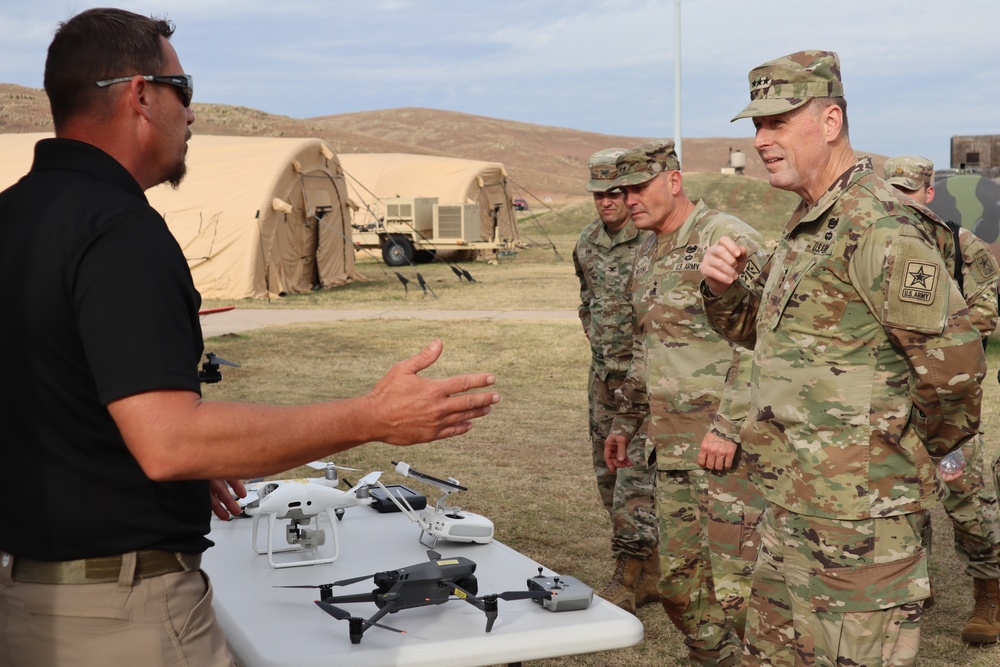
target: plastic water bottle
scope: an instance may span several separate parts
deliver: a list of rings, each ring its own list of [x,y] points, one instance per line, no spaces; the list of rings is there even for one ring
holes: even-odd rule
[[[940,461],[939,466],[941,472],[949,474],[961,471],[965,466],[966,460],[960,447],[954,450],[947,455]]]

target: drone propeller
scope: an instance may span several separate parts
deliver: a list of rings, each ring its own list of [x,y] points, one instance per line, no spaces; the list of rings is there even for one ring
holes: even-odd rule
[[[382,473],[381,471],[374,471],[365,476],[356,484],[347,491],[347,493],[352,493],[363,487],[375,484],[379,479]]]
[[[511,591],[483,596],[485,598],[495,597],[507,601],[526,599],[551,599],[551,592],[538,590],[523,590],[521,591]]]
[[[354,617],[348,612],[324,601],[318,600],[314,603],[328,614],[339,620],[346,620],[351,621],[358,617]],[[406,631],[397,629],[383,624],[368,620],[359,619],[365,628],[373,626],[406,635]]]
[[[206,363],[218,365],[224,365],[232,367],[240,367],[240,364],[233,362],[227,360],[218,356],[211,352],[205,353],[207,361]]]
[[[277,585],[272,587],[279,588],[290,588],[329,589],[338,586],[345,586],[372,578],[375,574],[369,574],[363,576],[342,580],[326,584],[316,585]]]
[[[305,464],[314,469],[323,470],[331,467],[338,470],[359,471],[359,469],[336,465],[332,462],[314,461]]]
[[[434,561],[442,559],[442,555],[434,550],[428,549],[426,553],[430,561]]]
[[[477,597],[457,584],[450,582],[455,594],[468,602],[485,613],[487,619],[486,632],[490,632],[498,615],[498,607],[497,600],[502,599],[506,601],[512,600],[529,599],[551,598],[550,591],[534,590],[510,591]]]

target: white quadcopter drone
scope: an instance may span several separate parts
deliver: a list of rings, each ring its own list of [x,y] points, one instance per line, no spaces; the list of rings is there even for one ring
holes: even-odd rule
[[[494,524],[486,517],[470,512],[464,511],[459,507],[447,505],[446,500],[451,493],[468,490],[453,479],[442,480],[414,470],[406,463],[393,461],[396,472],[404,476],[415,478],[440,488],[444,493],[438,500],[434,508],[427,507],[417,512],[402,494],[394,494],[380,482],[376,483],[401,512],[422,528],[418,541],[426,547],[433,549],[439,540],[458,542],[490,543],[494,534]]]
[[[339,540],[337,525],[339,517],[347,507],[371,504],[371,499],[368,493],[368,487],[377,483],[382,472],[372,472],[364,477],[353,487],[345,492],[324,484],[322,478],[317,480],[305,479],[266,482],[256,489],[257,499],[245,506],[245,513],[253,518],[252,538],[254,551],[259,555],[267,554],[269,565],[275,569],[330,563],[339,557]],[[280,553],[297,552],[318,552],[319,547],[326,543],[326,532],[320,521],[320,515],[325,516],[333,535],[333,555],[305,560],[286,560],[276,563],[274,555]],[[288,547],[274,547],[274,529],[278,520],[287,520],[285,536]],[[259,519],[266,516],[268,524],[266,548],[260,548],[258,537]]]
[[[275,490],[280,485],[290,483],[310,483],[322,485],[332,488],[338,488],[339,484],[338,470],[358,471],[358,469],[336,465],[332,462],[315,461],[307,464],[311,468],[324,471],[324,477],[287,479],[279,480],[266,480],[259,478],[249,480],[246,484],[247,494],[245,498],[236,498],[238,503],[246,516],[251,515],[251,510],[259,504],[260,498]],[[338,512],[339,517],[343,512]]]

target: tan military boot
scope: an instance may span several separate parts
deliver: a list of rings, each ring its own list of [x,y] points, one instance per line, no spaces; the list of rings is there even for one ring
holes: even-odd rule
[[[614,574],[604,589],[597,593],[600,597],[633,614],[636,612],[635,585],[637,577],[641,574],[643,561],[632,557],[624,556],[619,556],[616,562]]]
[[[1000,581],[974,578],[974,608],[972,613],[961,633],[961,639],[968,643],[997,643],[1000,638]]]
[[[642,561],[643,567],[639,577],[638,583],[634,590],[636,603],[636,607],[638,608],[650,603],[659,602],[661,598],[659,588],[659,584],[661,577],[661,569],[659,555],[655,553],[653,555]]]

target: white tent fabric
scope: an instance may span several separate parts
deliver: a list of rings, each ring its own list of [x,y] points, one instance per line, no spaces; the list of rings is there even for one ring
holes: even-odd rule
[[[52,137],[52,133],[24,133],[22,134],[0,134],[0,190],[5,189],[15,183],[29,171],[33,160],[34,146],[40,139]]]
[[[204,298],[261,297],[308,291],[315,285],[328,288],[360,277],[355,270],[346,188],[339,163],[331,147],[323,140],[194,135],[189,143],[188,175],[177,191],[163,184],[146,192],[151,204],[163,213],[168,225],[183,248],[197,285]]]
[[[439,204],[478,203],[480,212],[481,225],[480,241],[493,241],[495,225],[498,229],[500,239],[514,242],[520,239],[510,195],[507,189],[507,173],[501,163],[402,153],[374,154],[342,154],[338,155],[345,174],[350,198],[360,206],[360,215],[382,215],[377,201],[400,197],[437,197]],[[365,221],[355,219],[357,225]]]
[[[189,141],[187,176],[177,190],[162,184],[145,193],[153,207],[160,211],[186,255],[196,286],[204,298],[231,299],[268,297],[311,290],[315,286],[327,288],[363,277],[355,271],[347,192],[339,162],[331,147],[322,140],[311,138],[268,138],[195,135]],[[30,168],[34,143],[50,134],[0,135],[0,188],[13,183]]]

